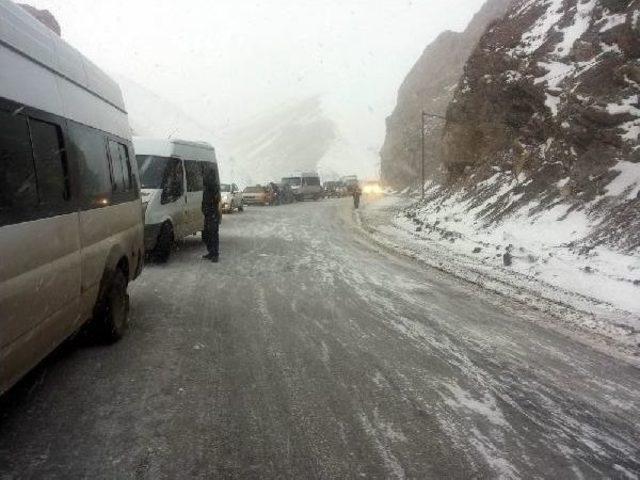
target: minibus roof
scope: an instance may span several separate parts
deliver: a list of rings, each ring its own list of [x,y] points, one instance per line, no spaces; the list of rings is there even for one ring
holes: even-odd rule
[[[94,95],[126,114],[123,97],[118,84],[89,60],[63,40],[55,33],[22,8],[8,0],[0,0],[0,45],[4,46]],[[25,77],[24,82],[29,83],[30,79]]]
[[[192,160],[212,162],[216,162],[215,150],[213,146],[206,142],[177,139],[164,139],[148,137],[133,137],[134,148],[137,155],[154,155],[164,157],[177,157],[188,160]]]

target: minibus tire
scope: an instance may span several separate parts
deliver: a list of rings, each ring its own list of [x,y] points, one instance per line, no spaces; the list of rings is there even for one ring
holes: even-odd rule
[[[156,262],[161,263],[166,263],[170,257],[172,245],[174,241],[173,226],[169,223],[164,223],[161,228],[156,245],[153,251],[153,257]]]
[[[113,275],[111,280],[97,311],[97,317],[94,322],[99,340],[109,343],[113,343],[121,339],[125,333],[128,327],[129,313],[129,297],[127,291],[127,280],[125,275],[122,270],[118,268]]]

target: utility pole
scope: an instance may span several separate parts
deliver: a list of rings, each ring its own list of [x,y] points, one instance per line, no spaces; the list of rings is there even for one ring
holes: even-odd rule
[[[424,199],[425,195],[424,184],[425,186],[425,124],[426,112],[423,110],[421,113],[421,198]]]
[[[424,188],[425,182],[425,137],[426,119],[427,117],[435,119],[445,120],[446,122],[446,117],[443,115],[425,112],[426,111],[422,110],[421,115],[421,196],[424,200],[425,192]]]

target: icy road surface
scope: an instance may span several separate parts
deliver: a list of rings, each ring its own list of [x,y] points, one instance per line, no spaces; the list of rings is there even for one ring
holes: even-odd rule
[[[640,471],[640,375],[637,368],[596,352],[532,321],[538,313],[400,257],[380,252],[356,232],[348,200],[251,209],[225,218],[222,227],[222,262],[216,265],[203,261],[200,239],[188,239],[166,266],[150,265],[131,289],[132,327],[127,337],[112,347],[81,345],[61,350],[0,401],[0,478],[420,478],[601,478],[634,478]]]

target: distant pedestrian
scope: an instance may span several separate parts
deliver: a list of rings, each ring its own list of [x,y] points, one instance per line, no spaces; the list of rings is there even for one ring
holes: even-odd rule
[[[362,192],[359,185],[355,185],[353,188],[352,192],[354,205],[354,209],[359,209],[360,199]]]
[[[203,172],[203,179],[204,187],[202,201],[202,212],[204,216],[204,225],[202,235],[202,239],[206,246],[208,253],[202,257],[213,262],[218,262],[219,256],[219,227],[221,215],[220,209],[221,199],[219,180],[215,166],[205,165]]]

